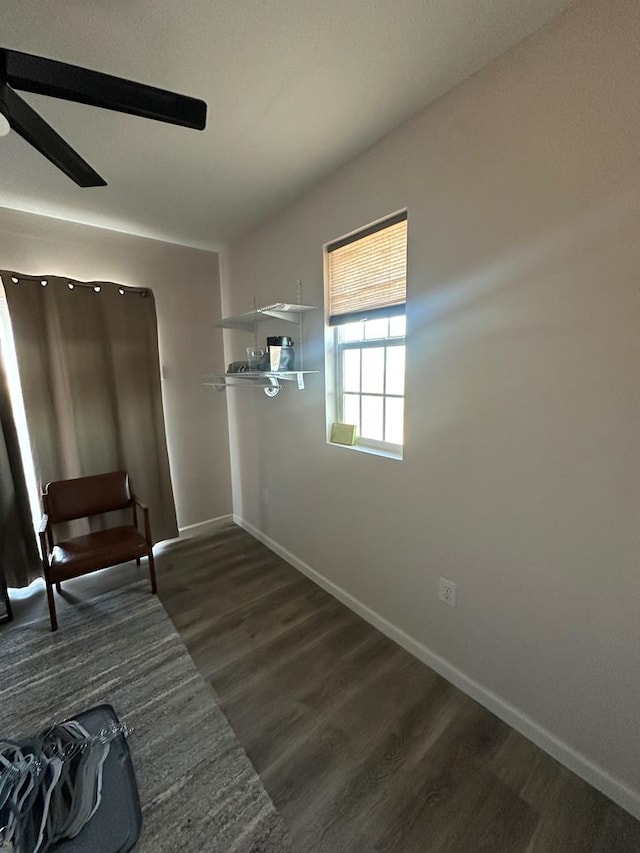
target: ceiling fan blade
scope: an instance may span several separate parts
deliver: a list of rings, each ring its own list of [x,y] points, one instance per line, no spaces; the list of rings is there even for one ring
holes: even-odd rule
[[[5,83],[0,83],[0,110],[8,121],[12,129],[47,158],[77,184],[82,187],[106,186],[106,181],[102,178],[69,146],[67,142],[18,95]]]
[[[207,106],[204,101],[69,64],[8,49],[0,49],[0,62],[5,68],[6,81],[16,89],[50,96],[200,130],[205,129]]]

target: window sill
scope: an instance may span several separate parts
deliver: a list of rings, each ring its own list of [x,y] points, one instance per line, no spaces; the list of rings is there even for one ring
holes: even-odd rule
[[[328,445],[350,451],[355,451],[359,453],[381,457],[398,461],[402,461],[403,457],[403,448],[396,449],[377,447],[362,444],[348,445],[327,441]]]

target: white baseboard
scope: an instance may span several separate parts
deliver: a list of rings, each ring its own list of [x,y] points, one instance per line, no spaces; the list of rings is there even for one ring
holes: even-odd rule
[[[591,761],[584,755],[557,737],[519,709],[454,666],[361,602],[349,593],[322,575],[247,521],[234,514],[233,521],[314,582],[466,694],[470,696],[581,778],[640,820],[640,792],[635,791]]]
[[[224,515],[193,524],[182,527],[179,527],[179,532],[180,538],[188,538],[205,532],[222,522],[232,520],[232,515],[229,514]]]

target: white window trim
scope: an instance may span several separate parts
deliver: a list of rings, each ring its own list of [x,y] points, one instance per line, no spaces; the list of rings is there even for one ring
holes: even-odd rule
[[[354,445],[345,445],[330,441],[331,429],[334,421],[340,421],[343,416],[342,409],[342,353],[343,349],[358,349],[395,346],[406,346],[407,335],[367,339],[339,343],[338,338],[340,326],[327,326],[325,332],[325,341],[326,413],[327,417],[326,430],[326,443],[332,446],[400,461],[404,458],[405,445],[358,436]],[[388,394],[380,393],[372,396],[403,398],[406,415],[406,395]]]
[[[370,455],[395,461],[403,461],[404,455],[404,450],[402,445],[395,445],[390,443],[376,442],[373,440],[362,440],[358,439],[356,445],[347,445],[331,442],[328,434],[326,443],[332,447],[367,455]],[[361,441],[370,441],[371,444],[365,443],[361,443]],[[378,444],[385,446],[373,446]]]
[[[359,350],[397,346],[404,346],[406,351],[406,334],[402,336],[368,339],[342,342],[338,340],[340,332],[340,326],[335,326],[335,333],[336,414],[338,421],[343,421],[344,416],[343,407],[343,398],[344,392],[342,372],[342,353],[346,350]],[[355,447],[362,447],[367,448],[372,452],[382,452],[391,454],[395,458],[402,458],[404,445],[394,443],[384,440],[358,436]],[[367,392],[366,396],[382,397],[384,402],[387,398],[402,399],[404,410],[405,394],[388,394],[384,391],[379,393]],[[386,422],[386,414],[383,418],[383,426]],[[363,397],[363,392],[359,391],[358,396]]]

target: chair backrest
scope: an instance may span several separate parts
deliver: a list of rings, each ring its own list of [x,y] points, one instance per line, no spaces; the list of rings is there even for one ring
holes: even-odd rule
[[[91,516],[128,507],[131,503],[131,491],[128,472],[118,471],[104,474],[53,482],[46,485],[43,491],[44,510],[53,524]]]

